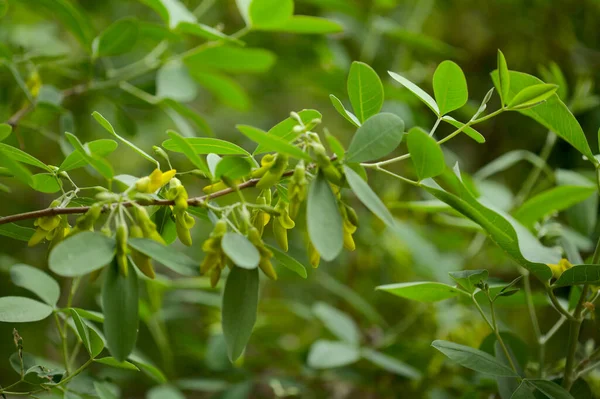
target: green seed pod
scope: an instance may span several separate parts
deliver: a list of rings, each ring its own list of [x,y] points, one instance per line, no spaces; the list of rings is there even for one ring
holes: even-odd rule
[[[282,226],[279,220],[279,218],[275,218],[273,225],[273,233],[278,245],[284,252],[288,252],[288,244],[287,229]]]
[[[272,165],[262,177],[258,183],[257,183],[256,187],[260,189],[267,189],[278,183],[286,169],[288,165],[288,156],[284,154],[277,154],[275,161]]]
[[[189,228],[186,225],[185,215],[187,215],[187,212],[181,216],[176,217],[176,229],[177,235],[179,239],[184,245],[188,246],[192,246],[192,240]]]
[[[128,229],[126,223],[120,223],[117,227],[116,234],[117,250],[116,257],[119,267],[121,274],[126,277],[128,273],[127,248]]]
[[[308,243],[308,251],[309,261],[313,268],[317,268],[319,266],[320,260],[320,255],[318,251],[317,251],[312,243],[309,238]]]

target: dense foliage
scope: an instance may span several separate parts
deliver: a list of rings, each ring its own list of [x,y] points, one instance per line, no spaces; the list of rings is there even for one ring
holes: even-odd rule
[[[0,301],[0,352],[7,361],[0,368],[0,396],[43,398],[324,397],[533,398],[595,398],[600,392],[600,344],[595,323],[600,267],[597,220],[600,167],[596,138],[598,97],[593,94],[593,43],[595,5],[583,3],[567,18],[558,3],[457,4],[428,1],[247,0],[213,1],[154,0],[91,2],[67,0],[0,0],[0,177],[0,269],[6,276]],[[553,24],[560,41],[541,35],[543,24]],[[510,19],[525,10],[536,18]]]

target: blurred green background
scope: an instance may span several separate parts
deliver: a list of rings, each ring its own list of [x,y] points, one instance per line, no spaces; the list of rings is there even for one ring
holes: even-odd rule
[[[425,199],[422,192],[375,174],[369,181],[402,222],[403,235],[393,235],[355,200],[361,224],[356,236],[357,251],[343,253],[335,262],[323,263],[304,280],[283,269],[277,282],[263,281],[258,321],[242,363],[231,365],[227,359],[219,323],[219,292],[208,289],[204,279],[177,280],[151,285],[143,306],[138,349],[164,371],[169,380],[185,388],[185,397],[261,398],[284,397],[323,398],[488,398],[495,391],[495,382],[451,364],[429,346],[438,337],[477,347],[490,332],[471,307],[454,302],[426,305],[402,300],[374,290],[377,285],[425,279],[448,281],[447,272],[467,268],[488,268],[492,276],[508,282],[519,274],[514,265],[501,251],[469,229],[455,227],[456,221],[395,206],[396,202]],[[243,92],[227,102],[199,85],[197,97],[187,104],[206,120],[214,135],[250,149],[254,145],[236,131],[235,124],[248,124],[268,129],[294,111],[310,108],[323,112],[323,125],[346,145],[356,130],[334,111],[328,96],[332,93],[346,102],[346,76],[353,59],[371,64],[385,83],[385,110],[399,114],[409,127],[418,125],[430,130],[436,118],[415,96],[391,81],[386,71],[399,72],[431,93],[431,77],[438,63],[451,58],[463,68],[469,85],[470,111],[454,116],[467,121],[492,85],[489,73],[495,68],[497,49],[504,51],[510,69],[526,72],[561,85],[560,95],[578,117],[592,148],[596,148],[600,98],[594,94],[599,75],[600,2],[591,0],[414,1],[296,0],[296,14],[319,15],[340,22],[345,32],[326,36],[252,32],[244,38],[248,46],[269,49],[278,59],[267,73],[233,75]],[[26,101],[9,65],[30,85],[38,83],[63,90],[90,79],[106,79],[111,72],[142,58],[165,38],[157,27],[163,23],[150,8],[134,0],[78,1],[97,33],[119,18],[133,16],[146,24],[133,52],[92,63],[50,9],[36,6],[36,0],[9,1],[8,12],[0,21],[0,121],[6,121]],[[146,150],[166,139],[165,129],[182,129],[165,113],[116,88],[66,98],[60,106],[71,113],[49,106],[39,107],[22,121],[8,143],[22,148],[48,164],[59,165],[65,155],[64,130],[73,131],[84,141],[107,137],[103,130],[89,115],[97,109],[124,135]],[[345,312],[359,327],[361,345],[383,352],[417,369],[423,377],[417,381],[364,360],[346,367],[327,370],[311,370],[306,361],[308,350],[318,339],[337,340],[319,318],[318,302]],[[479,145],[463,134],[445,146],[447,160],[460,159],[461,170],[472,174],[500,155],[519,148],[538,154],[546,142],[547,130],[518,113],[507,113],[477,127],[488,142]],[[4,272],[0,285],[2,295],[28,295],[10,282],[8,268],[18,262],[45,268],[46,247],[27,248],[26,243],[0,238],[0,266]],[[232,33],[244,26],[234,0],[182,0],[190,10],[196,10],[202,22]],[[54,197],[42,195],[17,182],[1,178],[0,215],[7,215],[46,207]],[[26,351],[55,361],[60,358],[52,322],[18,325]],[[522,161],[478,188],[497,202],[513,201],[532,165]],[[115,382],[125,398],[141,398],[157,383],[141,373],[93,367],[93,377]],[[527,343],[523,351],[535,356],[534,337],[524,307],[518,298],[501,306],[502,320]],[[122,146],[109,157],[117,172],[141,177],[152,169]],[[0,326],[0,384],[8,384],[15,379],[7,359],[14,350],[11,324]],[[584,163],[567,143],[558,141],[547,160],[551,168],[576,169]],[[98,309],[99,283],[84,282],[74,301],[79,308]],[[195,246],[184,250],[197,259],[201,258],[200,244],[210,232],[209,224],[201,221],[194,231]],[[167,36],[169,55],[197,46],[202,40]],[[307,263],[302,227],[290,235],[291,254]],[[548,362],[563,356],[566,331],[559,332],[548,345]],[[128,82],[149,93],[155,94],[155,73],[147,73]],[[556,313],[542,300],[539,315],[543,331],[556,322]],[[82,168],[73,174],[83,185],[99,184],[102,179]],[[201,195],[199,180],[190,177],[182,179],[191,195]],[[548,188],[553,179],[544,174],[532,192]],[[597,325],[585,324],[584,337],[597,337]],[[600,396],[600,372],[587,380]],[[411,163],[396,165],[393,170],[411,176]],[[592,242],[580,235],[581,250],[591,251]],[[82,391],[88,389],[90,375],[80,378]],[[190,168],[182,157],[173,157],[175,165]],[[437,136],[452,132],[448,126],[440,126]],[[495,94],[488,109],[495,109],[500,102]],[[199,136],[210,134],[190,124]],[[401,145],[396,156],[407,150]]]

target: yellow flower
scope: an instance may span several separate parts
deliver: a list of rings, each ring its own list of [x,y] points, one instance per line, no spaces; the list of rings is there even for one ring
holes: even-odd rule
[[[547,264],[548,268],[549,266],[552,271],[554,279],[555,278],[559,278],[563,272],[569,269],[574,266],[566,259],[564,258],[560,260],[558,264]]]
[[[163,173],[160,169],[155,169],[150,175],[142,178],[137,181],[135,187],[138,192],[145,193],[153,193],[155,192],[169,182],[176,174],[176,170],[172,169]]]

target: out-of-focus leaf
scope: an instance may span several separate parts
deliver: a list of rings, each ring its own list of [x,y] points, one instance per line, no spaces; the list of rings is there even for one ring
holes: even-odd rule
[[[95,57],[110,56],[118,55],[130,51],[137,42],[139,30],[138,27],[137,20],[133,18],[124,18],[115,22],[108,27],[98,36],[94,40],[92,44],[92,51]]]
[[[421,373],[416,369],[409,365],[397,359],[377,351],[367,348],[362,348],[361,353],[362,357],[385,370],[412,380],[417,380],[422,377]]]
[[[466,346],[447,341],[437,340],[432,343],[432,346],[441,352],[449,358],[462,366],[485,374],[489,374],[502,377],[519,377],[515,372],[490,355],[482,351]]]
[[[323,340],[319,340],[312,345],[309,352],[307,362],[311,368],[320,369],[324,369],[340,367],[352,364],[360,359],[360,352],[358,347],[348,343],[329,341]]]
[[[358,345],[360,342],[360,332],[357,325],[351,317],[335,308],[334,308],[323,302],[319,302],[313,306],[313,312],[331,333],[341,340],[354,345]]]
[[[184,59],[185,64],[192,70],[215,69],[227,72],[238,73],[259,73],[266,72],[275,63],[275,55],[268,50],[253,48],[245,48],[222,45],[215,45],[213,46],[204,46],[186,56]]]
[[[128,240],[128,245],[138,251],[146,255],[160,263],[179,274],[186,275],[194,275],[199,263],[197,262],[178,250],[170,246],[166,246],[151,239],[139,238],[132,238]]]
[[[30,228],[21,226],[14,223],[9,223],[0,225],[0,235],[3,236],[26,242],[29,241],[35,230]]]
[[[271,151],[275,151],[283,153],[299,159],[303,159],[307,161],[313,160],[310,156],[299,148],[289,143],[284,139],[270,134],[252,126],[244,125],[236,125],[236,128],[246,136],[266,149]]]
[[[408,299],[424,302],[435,302],[459,296],[468,296],[468,294],[464,291],[446,284],[435,282],[410,282],[406,283],[401,283],[385,285],[376,287],[377,290],[385,291],[391,294]]]
[[[197,87],[189,72],[187,67],[182,62],[175,62],[164,65],[157,73],[156,78],[156,96],[161,99],[169,98],[173,100],[185,103],[193,101],[197,95]]]
[[[193,70],[191,73],[192,78],[202,86],[215,95],[216,98],[223,103],[235,109],[242,111],[247,110],[250,106],[250,99],[242,87],[235,81],[225,75],[212,72],[208,72],[200,70]]]

